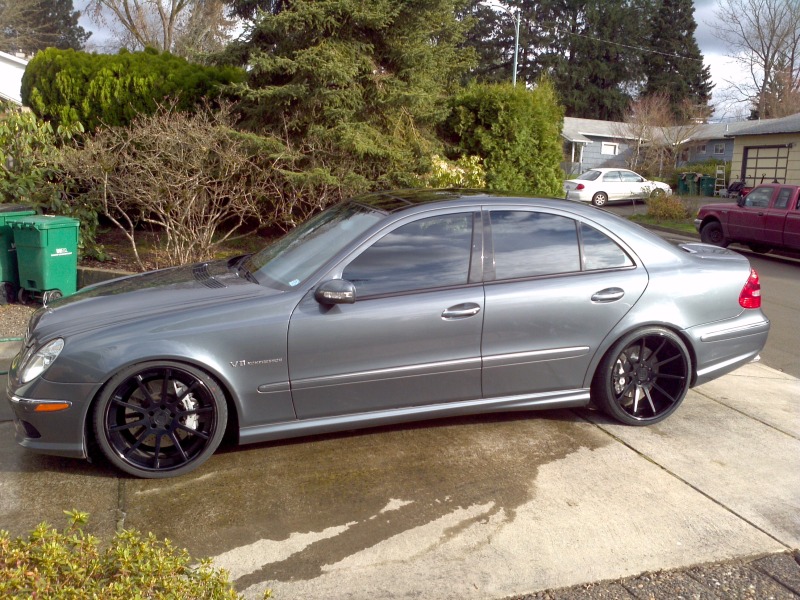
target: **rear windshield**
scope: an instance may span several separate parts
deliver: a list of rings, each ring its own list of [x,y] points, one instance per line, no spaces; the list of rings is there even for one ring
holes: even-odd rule
[[[577,179],[582,180],[586,180],[593,181],[597,179],[601,175],[601,171],[591,170],[580,175]]]

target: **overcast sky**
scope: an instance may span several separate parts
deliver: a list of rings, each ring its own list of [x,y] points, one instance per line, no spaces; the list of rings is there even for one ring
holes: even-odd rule
[[[695,10],[695,19],[697,23],[696,38],[707,65],[711,66],[711,72],[715,87],[713,91],[713,102],[717,108],[714,120],[731,118],[736,110],[728,107],[726,90],[728,86],[727,81],[734,80],[736,68],[731,59],[727,58],[728,51],[724,43],[714,36],[715,11],[717,10],[719,0],[694,0]],[[88,31],[94,32],[89,41],[90,49],[102,46],[107,37],[98,27],[82,14],[80,24]],[[87,0],[73,0],[75,9],[83,13]]]

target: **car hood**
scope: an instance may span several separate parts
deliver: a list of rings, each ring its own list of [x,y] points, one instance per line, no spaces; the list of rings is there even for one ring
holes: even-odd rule
[[[698,214],[702,212],[714,211],[723,210],[729,210],[737,208],[737,205],[730,202],[726,203],[718,203],[706,204],[700,207]]]
[[[277,294],[282,292],[268,289],[239,275],[227,260],[165,269],[120,278],[85,288],[38,311],[31,319],[31,330],[36,329],[37,337],[49,337],[48,333],[63,335],[146,318],[193,309],[211,304],[220,304],[250,297]]]

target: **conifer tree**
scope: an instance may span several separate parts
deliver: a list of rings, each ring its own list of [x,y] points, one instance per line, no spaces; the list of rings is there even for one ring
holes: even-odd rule
[[[710,113],[711,90],[713,86],[709,67],[703,65],[703,58],[694,35],[697,26],[694,16],[693,0],[662,0],[650,24],[648,51],[644,56],[644,71],[646,78],[644,95],[663,94],[668,96],[674,117],[680,121],[707,117]]]
[[[64,49],[81,49],[91,34],[86,32],[78,23],[80,12],[74,10],[73,0],[0,0],[0,49],[10,53],[21,52],[25,54],[31,54],[49,47]]]

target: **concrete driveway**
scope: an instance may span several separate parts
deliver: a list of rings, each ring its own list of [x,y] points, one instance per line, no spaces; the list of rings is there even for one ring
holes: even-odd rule
[[[175,480],[149,481],[124,478],[105,465],[34,455],[14,445],[12,423],[0,421],[0,527],[20,535],[42,520],[64,524],[62,510],[74,508],[91,512],[90,530],[105,537],[121,526],[152,531],[229,570],[240,592],[255,599],[269,586],[278,598],[498,598],[660,570],[800,548],[800,381],[760,364],[753,364],[690,392],[682,407],[665,422],[648,428],[625,427],[589,410],[522,413],[452,419],[223,450],[196,472]]]

